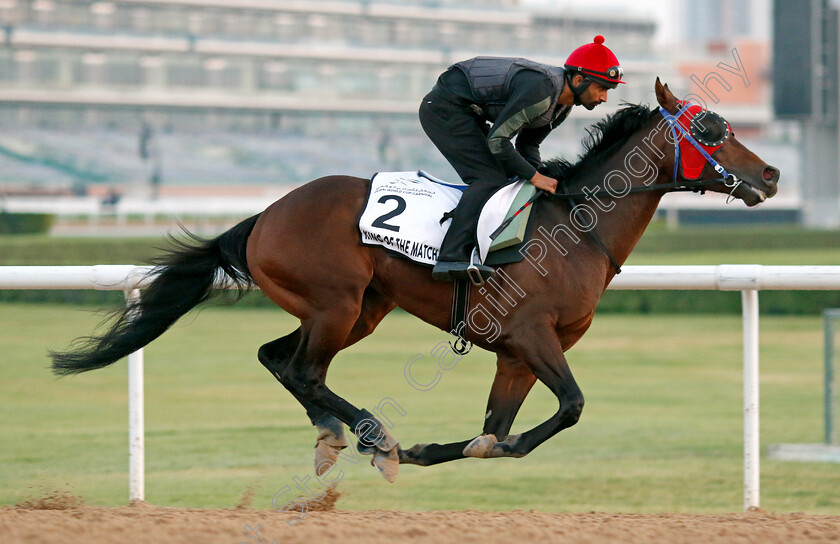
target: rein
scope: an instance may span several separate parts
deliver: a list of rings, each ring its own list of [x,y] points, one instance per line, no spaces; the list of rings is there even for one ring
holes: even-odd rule
[[[673,192],[685,192],[689,191],[698,192],[702,194],[711,186],[728,181],[724,178],[715,178],[717,179],[690,181],[687,180],[649,186],[631,187],[624,195],[618,196],[616,194],[605,189],[601,189],[596,192],[584,193],[556,193],[550,197],[565,200],[571,200],[573,199],[600,196],[608,196],[614,198],[621,198],[629,194],[658,191]]]
[[[621,268],[609,250],[598,235],[592,229],[586,232],[596,245],[607,257],[611,265],[615,270],[616,274],[621,274]],[[559,196],[566,196],[572,206],[572,210],[580,221],[581,220],[578,205],[573,195],[567,193],[568,190],[567,185],[565,180],[561,180],[560,185],[565,194]]]
[[[692,191],[704,194],[708,187],[722,182],[729,188],[726,177],[720,179],[674,182],[649,186],[631,187],[624,195],[638,193],[658,191],[673,192],[681,192]],[[575,214],[580,220],[577,199],[604,196],[617,198],[615,194],[605,189],[590,193],[569,193],[566,181],[561,179],[560,183],[563,193],[558,192],[549,196],[554,199],[565,200],[570,203]],[[609,250],[594,230],[590,230],[586,232],[592,240],[606,256],[617,274],[621,274],[621,268]],[[543,194],[545,191],[538,191],[528,204]],[[741,182],[737,181],[733,188],[733,192]],[[504,224],[502,228],[508,225]]]

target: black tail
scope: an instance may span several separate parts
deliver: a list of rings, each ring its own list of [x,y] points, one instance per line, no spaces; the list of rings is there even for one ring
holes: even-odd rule
[[[191,235],[187,241],[172,240],[173,246],[167,253],[153,261],[155,267],[149,275],[154,277],[151,284],[143,290],[139,301],[130,304],[116,315],[115,320],[105,334],[77,339],[67,352],[51,352],[53,371],[59,375],[74,374],[107,366],[148,344],[162,334],[181,317],[193,308],[213,296],[217,270],[221,270],[239,290],[240,297],[250,286],[251,275],[246,262],[246,242],[259,216],[255,214],[213,240],[206,241]]]

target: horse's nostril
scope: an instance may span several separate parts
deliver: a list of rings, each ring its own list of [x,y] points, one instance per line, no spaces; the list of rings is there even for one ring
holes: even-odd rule
[[[771,167],[766,167],[763,172],[763,179],[766,181],[777,181],[779,177],[779,170],[775,168]]]

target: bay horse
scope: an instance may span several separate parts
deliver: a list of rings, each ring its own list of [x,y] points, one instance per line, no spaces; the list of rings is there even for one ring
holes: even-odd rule
[[[449,331],[453,284],[432,281],[430,269],[393,256],[383,249],[359,244],[358,222],[370,181],[349,176],[331,176],[309,182],[213,240],[186,240],[155,262],[154,278],[139,300],[126,308],[103,335],[83,339],[67,351],[52,353],[54,373],[64,375],[104,367],[153,341],[192,308],[211,297],[220,272],[242,290],[255,283],[268,298],[301,321],[298,329],[259,348],[258,359],[303,406],[317,432],[316,471],[320,476],[332,467],[346,443],[344,424],[358,437],[358,451],[367,454],[389,482],[395,479],[400,462],[426,466],[468,457],[521,457],[579,419],[585,400],[570,370],[565,354],[589,328],[599,299],[653,217],[663,193],[688,189],[726,193],[751,207],[776,193],[780,173],[738,142],[723,119],[694,105],[709,120],[704,130],[657,77],[655,91],[660,108],[629,104],[593,127],[577,164],[555,159],[541,166],[541,173],[564,181],[581,205],[568,195],[549,195],[535,202],[531,219],[537,227],[522,261],[502,266],[499,272],[517,293],[504,304],[487,296],[487,289],[472,287],[467,340],[498,355],[481,435],[458,442],[419,444],[404,449],[372,413],[359,409],[324,384],[330,363],[338,352],[371,334],[383,318],[397,306],[442,330]],[[522,434],[508,434],[522,402],[538,379],[555,395],[560,406],[547,420]],[[690,133],[720,147],[703,159],[701,175],[686,179],[686,150],[679,150]],[[627,185],[616,190],[617,179]]]

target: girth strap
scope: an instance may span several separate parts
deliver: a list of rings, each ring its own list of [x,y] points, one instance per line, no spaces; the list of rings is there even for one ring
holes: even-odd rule
[[[466,340],[467,332],[467,315],[469,308],[469,297],[472,284],[470,280],[466,279],[458,279],[454,280],[453,296],[450,323],[450,330],[452,335],[456,336],[454,343],[450,341],[450,346],[454,352],[460,355],[466,355],[472,348],[472,343]]]

